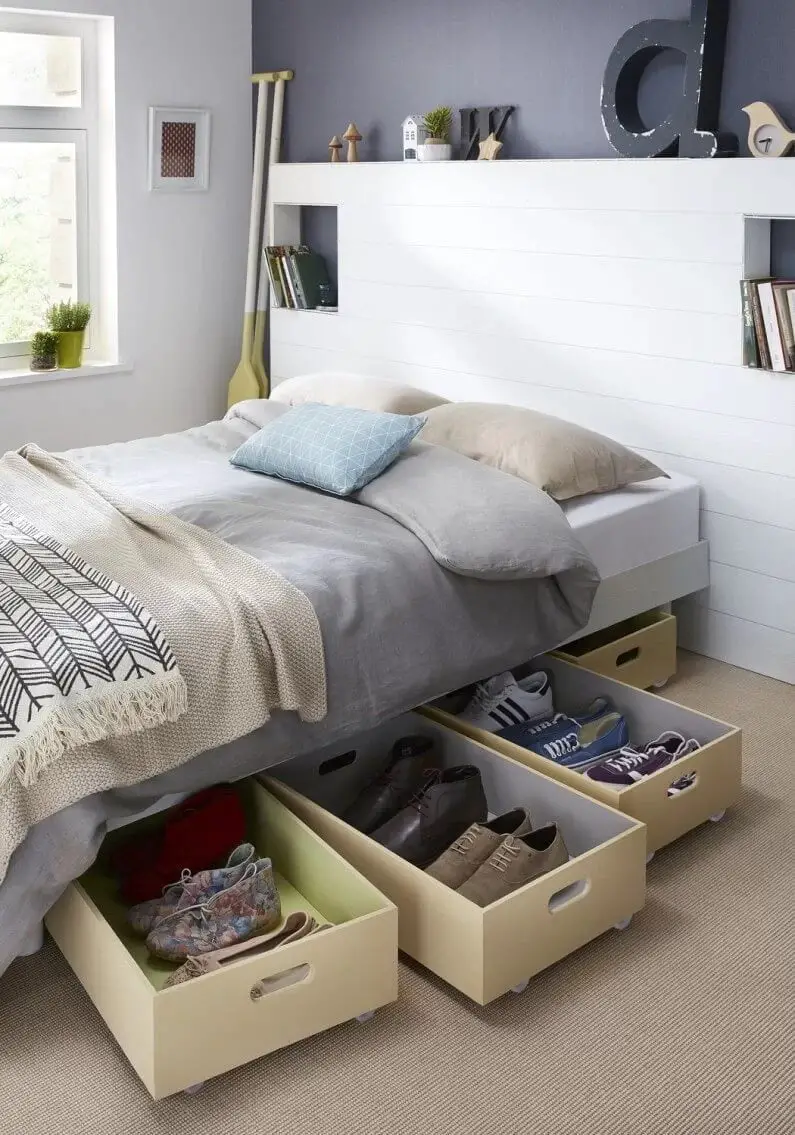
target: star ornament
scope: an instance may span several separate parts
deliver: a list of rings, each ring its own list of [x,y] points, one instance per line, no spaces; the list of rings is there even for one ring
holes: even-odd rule
[[[497,159],[503,147],[503,143],[498,141],[493,131],[487,139],[479,144],[479,160],[493,160]]]

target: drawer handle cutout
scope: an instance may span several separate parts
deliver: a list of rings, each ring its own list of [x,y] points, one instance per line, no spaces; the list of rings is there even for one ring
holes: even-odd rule
[[[553,914],[581,899],[590,891],[590,879],[583,879],[569,885],[554,893],[550,898],[548,902],[548,910]]]
[[[253,1002],[258,1002],[268,995],[308,980],[311,975],[312,967],[306,963],[263,979],[255,984],[250,991],[250,997]]]
[[[318,769],[318,775],[323,776],[329,775],[353,764],[357,757],[357,750],[352,750],[336,757],[331,758],[321,763]]]
[[[667,791],[667,796],[670,798],[680,796],[694,789],[698,783],[699,777],[698,772],[694,771],[678,778],[672,782]]]
[[[616,662],[616,667],[621,667],[635,661],[639,658],[641,651],[641,647],[637,646],[618,655]]]

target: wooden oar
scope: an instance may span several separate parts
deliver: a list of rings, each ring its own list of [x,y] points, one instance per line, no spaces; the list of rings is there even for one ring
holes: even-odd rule
[[[293,77],[293,71],[274,73],[275,81],[266,195],[264,233],[253,342],[252,364],[259,381],[263,395],[268,396],[270,392],[270,383],[264,362],[265,333],[270,292],[270,279],[265,260],[266,254],[265,249],[273,243],[271,200],[270,190],[271,182],[270,177],[272,168],[280,159],[284,108],[285,82]]]
[[[261,251],[260,244],[266,152],[266,142],[269,84],[288,77],[292,77],[293,72],[272,72],[253,75],[253,80],[257,85],[257,107],[250,221],[247,264],[245,303],[241,355],[239,364],[229,384],[228,401],[229,407],[245,399],[262,397],[262,387],[257,372],[252,363]]]

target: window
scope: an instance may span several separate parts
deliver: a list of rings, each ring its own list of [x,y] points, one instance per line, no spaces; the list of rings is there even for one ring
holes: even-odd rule
[[[102,315],[99,302],[99,218],[88,206],[101,198],[97,190],[99,171],[98,20],[0,9],[0,367],[20,367],[28,353],[31,334],[45,327],[47,308],[54,302],[79,299],[91,302],[94,309],[87,356],[96,358],[101,342]]]

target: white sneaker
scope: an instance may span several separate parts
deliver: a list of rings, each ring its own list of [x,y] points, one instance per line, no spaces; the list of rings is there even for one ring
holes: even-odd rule
[[[512,673],[508,672],[496,676],[477,685],[472,699],[459,715],[459,719],[474,727],[490,732],[497,732],[511,725],[553,717],[554,712],[551,685],[547,674],[541,670],[517,683]]]

